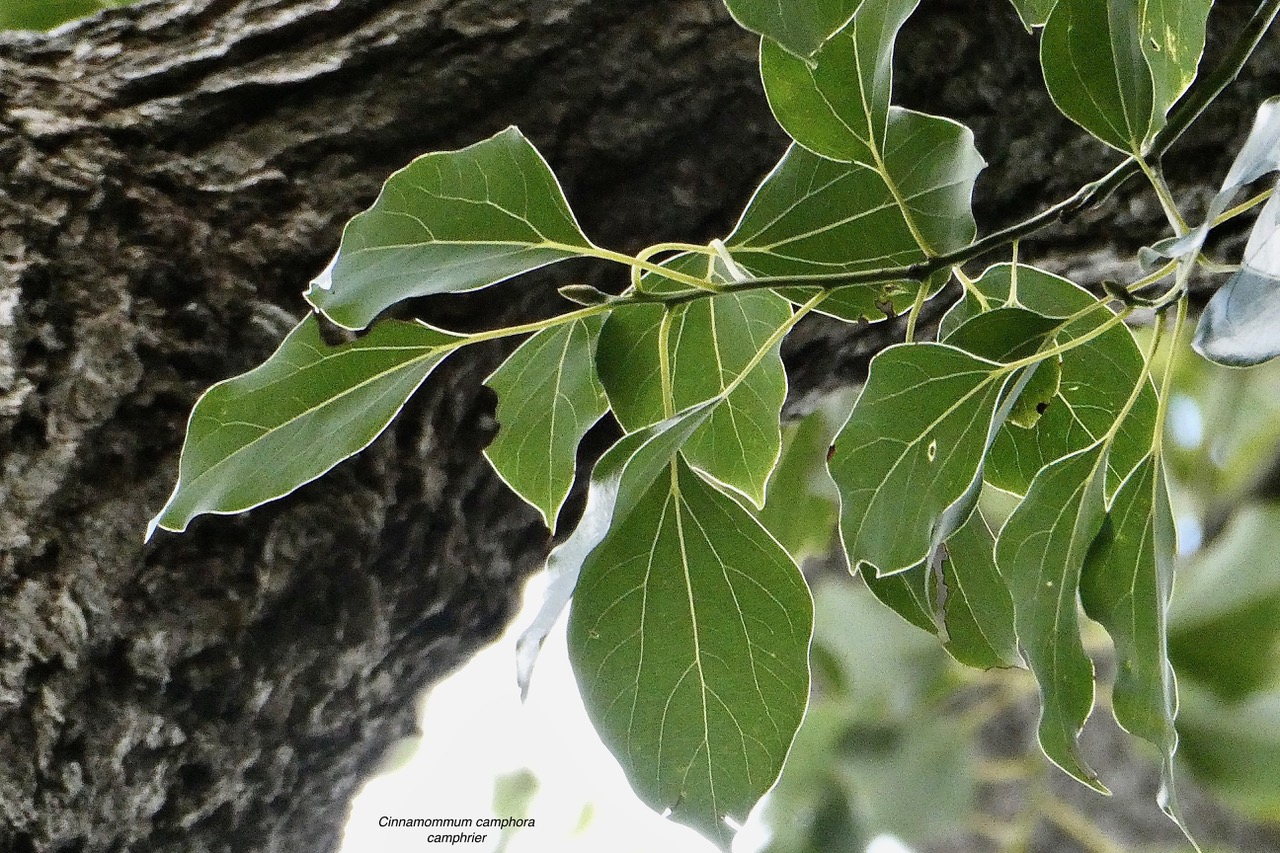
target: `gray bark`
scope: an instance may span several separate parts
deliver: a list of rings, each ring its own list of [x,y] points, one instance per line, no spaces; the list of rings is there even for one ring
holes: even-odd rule
[[[754,40],[733,26],[715,0],[184,0],[142,3],[47,36],[0,35],[0,811],[0,850],[324,851],[336,845],[350,795],[389,743],[414,729],[414,698],[506,625],[522,584],[549,547],[535,514],[506,491],[479,454],[493,432],[492,397],[479,383],[503,355],[497,346],[444,365],[379,442],[320,481],[245,516],[201,518],[187,534],[141,543],[146,523],[172,488],[186,417],[202,389],[261,361],[305,308],[298,292],[334,251],[343,221],[371,201],[385,175],[423,151],[462,146],[516,122],[549,158],[590,235],[628,250],[657,239],[701,239],[722,233],[783,146],[757,86]],[[902,101],[972,122],[991,167],[980,188],[979,216],[1005,222],[1100,172],[1105,155],[1064,122],[1050,120],[1034,66],[1034,48],[1005,6],[934,2],[899,50]],[[813,323],[788,353],[800,391],[856,379],[886,334]],[[487,326],[552,310],[556,277],[536,276],[479,295],[418,306],[453,328]],[[1126,201],[1105,211],[1125,234],[1090,232],[1091,215],[1064,231],[1078,252],[1153,239],[1154,208]],[[1188,161],[1223,148],[1250,120],[1244,111],[1204,123]],[[1238,103],[1255,103],[1275,80],[1246,83]],[[1227,5],[1224,32],[1242,7]]]

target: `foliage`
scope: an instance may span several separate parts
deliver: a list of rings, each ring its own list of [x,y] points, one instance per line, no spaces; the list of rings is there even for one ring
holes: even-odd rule
[[[151,526],[181,532],[199,513],[237,513],[294,490],[369,444],[437,364],[457,349],[501,337],[532,335],[491,377],[502,431],[486,455],[499,475],[555,529],[584,432],[609,410],[626,433],[594,465],[582,519],[549,557],[552,591],[520,649],[525,684],[539,643],[570,600],[570,653],[589,714],[643,799],[727,848],[735,827],[777,779],[808,702],[813,602],[795,560],[826,542],[796,532],[797,520],[770,497],[804,502],[806,475],[781,472],[782,340],[811,311],[862,324],[908,313],[904,341],[876,355],[861,396],[834,438],[827,467],[839,497],[840,550],[878,598],[912,624],[938,635],[954,658],[980,668],[1026,664],[1039,686],[1039,742],[1049,759],[1087,785],[1106,789],[1077,751],[1077,736],[1094,704],[1096,671],[1081,639],[1080,605],[1108,631],[1120,662],[1112,706],[1118,723],[1158,748],[1164,763],[1162,807],[1180,822],[1174,788],[1175,708],[1168,611],[1176,546],[1162,440],[1172,368],[1154,385],[1148,370],[1183,335],[1189,279],[1209,230],[1265,199],[1228,208],[1240,188],[1273,170],[1280,127],[1270,103],[1203,223],[1189,228],[1160,175],[1160,157],[1237,71],[1280,8],[1276,0],[1262,3],[1219,70],[1199,74],[1209,0],[1014,0],[1025,24],[1039,32],[1045,82],[1056,106],[1121,157],[1115,168],[1058,205],[978,240],[969,197],[983,161],[963,124],[892,105],[892,58],[896,34],[917,0],[826,0],[820,3],[727,0],[734,17],[762,37],[761,68],[769,104],[794,143],[762,182],[730,235],[705,245],[662,243],[630,256],[596,246],[581,230],[547,163],[515,127],[461,150],[426,154],[390,177],[374,205],[348,223],[335,258],[305,294],[322,318],[363,334],[347,344],[326,345],[310,315],[260,368],[212,387],[194,407],[174,493]],[[1017,242],[1142,173],[1167,211],[1172,235],[1143,252],[1153,272],[1129,284],[1105,283],[1103,296],[1017,260]],[[466,335],[376,317],[406,298],[476,290],[572,257],[624,265],[630,283],[616,295],[577,284],[561,291],[580,307],[538,322]],[[1273,198],[1259,216],[1241,269],[1211,303],[1195,342],[1200,353],[1236,365],[1276,356],[1279,205]],[[951,277],[965,290],[932,341],[918,340],[917,317]],[[1011,494],[1017,505],[1001,526],[979,504],[985,485]],[[822,465],[823,444],[788,433],[788,447],[811,452],[795,471]],[[919,741],[911,761],[952,763],[947,744]],[[1145,350],[1126,325],[1142,308],[1155,318]],[[906,779],[913,771],[867,758],[860,773]],[[1011,257],[972,278],[964,265],[996,249]]]

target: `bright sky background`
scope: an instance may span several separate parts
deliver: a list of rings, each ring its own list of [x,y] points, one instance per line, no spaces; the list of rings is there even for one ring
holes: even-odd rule
[[[421,853],[432,850],[489,853],[495,849],[499,832],[491,829],[462,830],[377,827],[380,816],[432,818],[493,817],[494,778],[528,767],[536,776],[540,787],[527,813],[537,824],[514,834],[507,853],[601,853],[715,853],[715,847],[692,831],[659,817],[642,804],[631,791],[620,768],[596,737],[580,700],[566,654],[564,618],[548,638],[538,662],[527,703],[521,704],[515,678],[515,639],[540,602],[545,580],[540,576],[530,583],[522,615],[499,641],[477,654],[472,662],[432,690],[423,704],[422,741],[402,744],[399,767],[370,781],[354,802],[341,853]],[[767,841],[767,831],[752,818],[737,840],[733,853],[754,853]],[[484,844],[427,844],[427,834],[454,831],[489,832]],[[877,839],[867,853],[910,853],[889,839]]]

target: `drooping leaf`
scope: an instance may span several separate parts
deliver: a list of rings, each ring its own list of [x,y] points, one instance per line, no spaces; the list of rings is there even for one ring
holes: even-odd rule
[[[597,315],[543,330],[521,345],[485,382],[498,394],[497,418],[501,429],[484,453],[501,477],[524,499],[540,511],[548,528],[554,531],[558,514],[573,482],[577,447],[587,430],[608,410],[608,402],[594,370],[595,345],[604,319]]]
[[[865,271],[910,264],[970,243],[976,230],[970,204],[973,182],[985,164],[973,146],[971,133],[964,127],[944,119],[895,108],[890,111],[884,155],[884,172],[859,165],[833,162],[794,144],[757,190],[732,234],[725,241],[735,261],[751,275],[796,277]],[[818,310],[848,320],[878,320],[909,308],[918,287],[915,282],[889,282],[880,284],[850,286],[837,290]],[[808,298],[804,288],[783,291],[793,301]]]
[[[1173,760],[1179,738],[1173,724],[1177,709],[1175,680],[1167,649],[1167,622],[1177,549],[1174,522],[1162,461],[1151,454],[1144,458],[1120,487],[1085,564],[1081,580],[1081,599],[1087,614],[1105,627],[1116,647],[1116,674],[1111,703],[1115,719],[1123,728],[1155,745],[1162,755],[1162,802],[1169,815],[1186,830],[1178,805],[1173,776]]]
[[[1120,414],[1135,384],[1145,373],[1145,358],[1127,328],[1120,323],[1089,341],[1062,354],[1058,389],[1030,429],[1010,424],[1000,430],[991,449],[984,475],[991,484],[1016,494],[1025,494],[1033,478],[1045,465],[1091,445],[1109,429]],[[1016,303],[1050,317],[1069,317],[1099,302],[1092,294],[1067,280],[1033,267],[1017,266]],[[1108,458],[1112,491],[1151,448],[1157,404],[1155,389],[1148,381],[1116,436]],[[987,269],[973,285],[992,309],[1009,304],[1014,267],[1000,263]],[[954,305],[940,323],[940,337],[945,343],[959,326],[982,310],[975,297],[969,296]],[[1100,306],[1060,331],[1055,338],[1063,343],[1084,335],[1108,320],[1111,312]],[[1041,368],[1028,385],[1033,395]]]
[[[920,0],[864,0],[847,26],[824,45],[810,60],[799,58],[768,39],[761,43],[761,73],[771,108],[782,127],[800,144],[823,157],[879,168],[882,163],[891,98],[893,47],[898,31]]]
[[[1030,33],[1032,27],[1043,27],[1058,0],[1011,0],[1019,15],[1024,25]]]
[[[1209,360],[1226,365],[1240,367],[1258,364],[1280,355],[1280,192],[1267,201],[1255,222],[1245,249],[1243,265],[1212,297],[1201,316],[1193,342],[1195,350]]]
[[[882,575],[902,571],[922,562],[951,531],[941,529],[946,512],[970,493],[995,428],[996,408],[1009,375],[997,364],[946,345],[924,343],[889,347],[873,359],[861,398],[837,438],[829,467],[841,495],[841,534],[852,568],[868,562]]]
[[[1142,49],[1144,34],[1138,0],[1058,0],[1045,24],[1041,38],[1041,62],[1047,87],[1055,104],[1067,116],[1102,141],[1126,153],[1139,153],[1153,126],[1153,77]]]
[[[930,571],[923,562],[906,570],[889,575],[879,576],[873,571],[862,571],[862,577],[868,588],[879,601],[894,611],[908,623],[934,635],[939,634],[939,623],[935,611],[936,594],[932,582]]]
[[[591,253],[595,249],[580,229],[551,170],[532,144],[514,126],[462,150],[424,154],[389,178],[373,206],[347,223],[338,252],[329,266],[311,284],[305,297],[335,323],[351,329],[363,328],[387,307],[410,297],[475,290],[560,260]]]
[[[775,42],[802,59],[810,56],[821,47],[824,42],[845,26],[863,0],[724,0],[733,18],[742,26]]]
[[[944,622],[947,633],[946,650],[959,662],[977,668],[1010,667],[1022,662],[1017,647],[1013,602],[1008,586],[997,569],[994,555],[995,539],[982,514],[976,510],[965,523],[947,540],[942,570],[945,585]]]
[[[676,411],[723,393],[769,338],[792,314],[787,301],[765,290],[705,298],[674,306],[667,344],[674,406]],[[781,451],[780,411],[786,395],[786,377],[777,347],[761,361],[685,445],[682,452],[691,465],[746,496],[756,507],[763,506],[767,482]],[[665,308],[659,305],[641,305],[616,308],[604,325],[597,354],[598,371],[618,420],[629,431],[662,419],[663,415],[659,328]],[[704,267],[695,274],[706,275],[707,257],[685,256],[674,261],[683,270]]]
[[[1169,110],[1195,79],[1199,62],[1205,46],[1206,22],[1213,0],[1140,0],[1140,11],[1142,32],[1140,44],[1153,81],[1153,132],[1160,129]]]
[[[1042,706],[1038,732],[1044,754],[1069,774],[1098,791],[1107,791],[1079,753],[1076,739],[1092,708],[1094,697],[1093,665],[1082,645],[1077,611],[1080,576],[1089,548],[1102,526],[1106,510],[1104,493],[1105,445],[1101,442],[1052,463],[1036,476],[1027,495],[1001,529],[996,545],[996,563],[1013,596],[1017,634],[1039,686]]]
[[[809,691],[808,646],[812,630],[812,602],[803,577],[783,549],[737,503],[708,485],[678,460],[670,477],[660,477],[586,561],[571,610],[569,644],[571,660],[589,714],[598,732],[622,765],[634,789],[647,804],[695,828],[727,850],[734,833],[725,822],[726,816],[742,824],[749,810],[775,782],[804,711]]]
[[[534,664],[543,643],[573,595],[585,560],[604,540],[611,530],[624,524],[646,491],[668,467],[681,446],[697,428],[706,422],[723,397],[704,402],[678,413],[674,417],[626,434],[600,457],[592,471],[582,517],[573,532],[550,553],[546,567],[550,581],[538,611],[517,641],[517,681],[523,695],[527,694]]]
[[[189,421],[174,492],[148,528],[148,539],[157,527],[180,533],[197,514],[235,514],[288,494],[368,446],[381,433],[427,376],[464,338],[419,323],[391,322],[381,324],[356,341],[332,347],[321,339],[317,317],[309,314],[262,365],[244,374],[214,385],[197,401]]]

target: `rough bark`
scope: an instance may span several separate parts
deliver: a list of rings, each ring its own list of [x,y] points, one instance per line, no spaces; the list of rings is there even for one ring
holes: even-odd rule
[[[350,794],[390,741],[413,730],[414,698],[505,625],[524,579],[549,545],[534,513],[507,492],[479,455],[493,431],[492,400],[480,382],[503,354],[495,347],[445,365],[376,445],[294,496],[240,517],[199,519],[187,534],[141,543],[146,521],[171,489],[187,413],[203,387],[260,362],[304,309],[298,291],[334,250],[342,222],[371,200],[384,176],[420,152],[466,144],[517,122],[552,161],[589,233],[602,242],[630,249],[652,239],[698,239],[721,233],[783,146],[757,88],[754,41],[731,24],[715,0],[186,0],[144,3],[47,36],[0,35],[0,687],[0,850],[328,850],[336,844]],[[1030,41],[1017,32],[1007,4],[931,3],[902,44],[903,100],[971,121],[992,166],[981,187],[980,214],[1004,222],[1093,173],[1102,152],[1065,123],[1047,120]],[[800,390],[854,378],[885,335],[815,323],[800,337],[788,356]],[[432,319],[455,327],[486,325],[550,309],[554,281],[547,275],[430,306]],[[1121,250],[1146,239],[1157,211],[1137,203],[1120,210]],[[1207,122],[1191,152],[1219,151],[1249,116]],[[1077,224],[1071,238],[1092,250],[1116,234],[1089,235]],[[1268,83],[1250,82],[1241,99],[1255,102]]]

